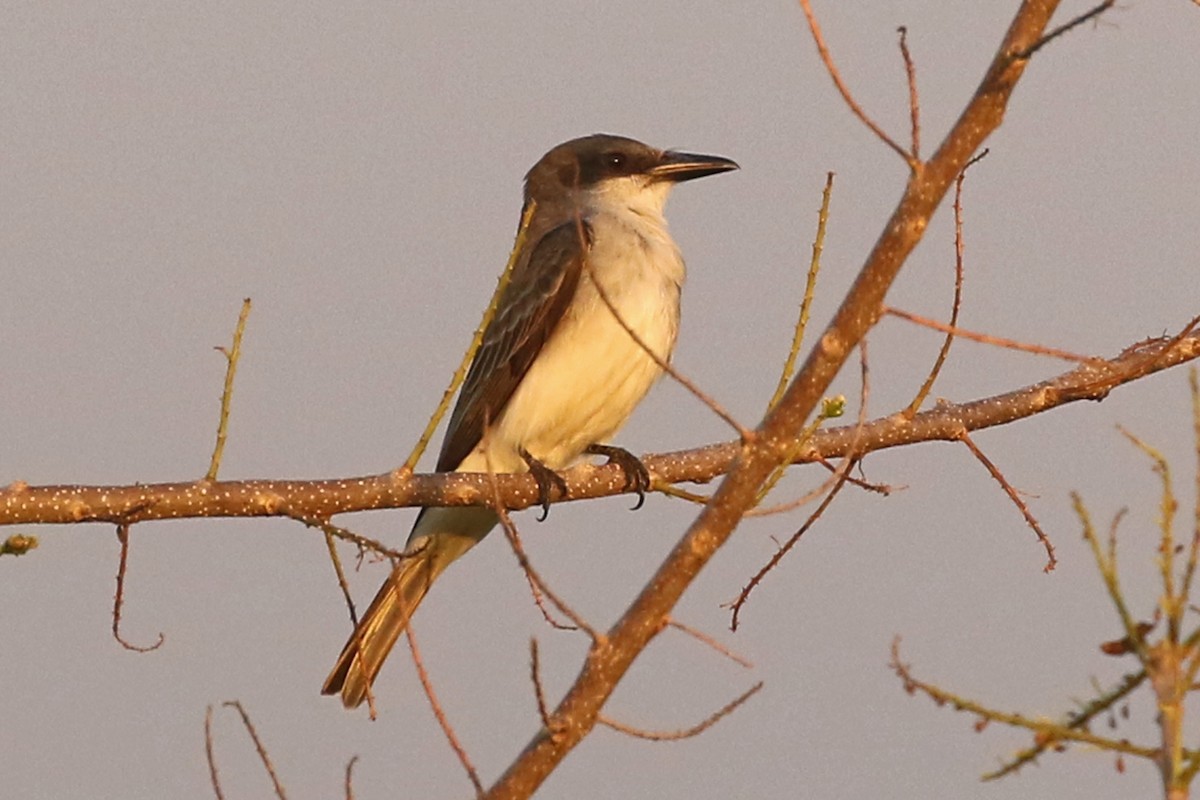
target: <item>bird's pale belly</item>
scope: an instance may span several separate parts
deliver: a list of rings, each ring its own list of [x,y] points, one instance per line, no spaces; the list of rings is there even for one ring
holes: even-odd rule
[[[587,277],[583,279],[574,306],[533,364],[486,440],[493,471],[524,471],[525,465],[519,454],[521,447],[551,468],[560,469],[571,463],[591,443],[606,442],[624,423],[662,372],[658,365],[618,323]],[[677,334],[679,314],[679,287],[673,277],[655,271],[633,268],[612,277],[598,277],[622,319],[657,356],[669,360]],[[486,471],[487,466],[480,447],[459,466],[459,471]]]

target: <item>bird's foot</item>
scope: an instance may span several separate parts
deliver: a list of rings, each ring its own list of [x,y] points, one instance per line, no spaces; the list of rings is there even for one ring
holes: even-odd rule
[[[611,445],[593,444],[586,448],[586,453],[607,457],[608,463],[618,465],[624,473],[626,478],[624,490],[637,492],[638,500],[632,510],[640,509],[644,504],[646,491],[651,489],[651,478],[647,469],[640,459],[625,449]]]
[[[568,489],[565,480],[556,472],[526,451],[521,450],[520,455],[528,467],[538,486],[538,503],[542,509],[542,513],[538,521],[543,521],[547,518],[554,488],[558,489],[560,497],[566,497]]]

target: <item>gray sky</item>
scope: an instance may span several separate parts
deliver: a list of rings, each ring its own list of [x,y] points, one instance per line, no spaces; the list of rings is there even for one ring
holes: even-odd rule
[[[0,32],[0,483],[126,483],[200,478],[208,465],[227,344],[243,296],[254,298],[222,477],[330,477],[387,471],[406,456],[469,339],[511,245],[524,171],[555,142],[599,130],[737,159],[743,171],[680,187],[668,213],[690,267],[676,364],[748,424],[758,421],[791,336],[825,171],[838,174],[814,323],[825,323],[904,186],[905,166],[849,115],[824,72],[795,3],[613,2],[598,4],[7,3]],[[963,448],[939,443],[869,458],[868,478],[906,488],[885,499],[849,490],[750,601],[735,635],[722,608],[805,514],[748,521],[689,591],[677,613],[756,663],[746,671],[681,635],[666,632],[637,663],[605,711],[628,724],[667,730],[692,725],[760,679],[766,688],[733,716],[695,740],[655,745],[598,729],[544,786],[544,797],[1152,797],[1158,778],[1141,763],[1118,777],[1109,757],[1078,750],[994,786],[976,779],[1027,739],[907,696],[885,665],[896,633],[917,673],[1003,708],[1053,716],[1134,664],[1099,656],[1097,644],[1120,633],[1070,511],[1068,491],[1081,490],[1099,520],[1129,505],[1121,541],[1131,600],[1141,618],[1152,612],[1157,481],[1113,427],[1126,424],[1174,458],[1184,498],[1190,467],[1185,374],[1177,370],[1117,392],[1102,404],[1077,405],[976,438],[1029,501],[1059,549],[1059,570],[1042,575],[1043,553],[1013,507]],[[211,797],[201,733],[205,706],[237,698],[248,707],[292,797],[335,797],[352,754],[358,798],[469,796],[470,788],[436,726],[405,657],[393,658],[377,686],[381,719],[373,723],[317,692],[349,628],[320,535],[284,521],[186,521],[135,526],[123,633],[137,643],[167,642],[146,656],[123,651],[108,632],[118,545],[110,527],[47,528],[34,555],[0,563],[6,647],[0,648],[0,744],[12,797]],[[966,190],[967,282],[963,326],[1104,356],[1197,314],[1200,8],[1178,1],[1129,4],[1039,53]],[[450,570],[422,608],[415,627],[445,708],[488,784],[538,727],[528,673],[528,637],[539,637],[547,692],[556,700],[576,673],[585,641],[544,626],[505,541],[495,535]],[[906,93],[894,28],[906,24],[919,73],[927,154],[964,105],[1017,3],[819,3],[828,41],[859,101],[900,140],[907,130]],[[555,507],[546,523],[518,517],[534,563],[580,611],[605,628],[623,610],[695,513],[683,503],[655,496],[635,515],[627,498]],[[663,451],[729,438],[728,428],[677,386],[661,383],[618,439],[633,451]],[[906,404],[936,352],[940,337],[889,319],[871,335],[874,417]],[[1061,364],[960,341],[934,394],[966,401],[1061,372]],[[890,297],[901,308],[944,317],[952,288],[952,224],[944,207]],[[217,713],[216,748],[227,797],[265,796],[270,789],[241,725],[228,709]],[[413,517],[405,510],[339,520],[357,531],[401,544]],[[378,564],[353,577],[357,596],[367,601],[387,570]],[[1122,733],[1147,736],[1153,710],[1138,701]],[[779,497],[797,496],[821,477],[798,469]],[[856,396],[850,373],[836,389]]]

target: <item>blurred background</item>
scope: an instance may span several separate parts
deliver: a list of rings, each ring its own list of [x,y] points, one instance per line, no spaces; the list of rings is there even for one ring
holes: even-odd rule
[[[838,173],[813,326],[826,323],[902,191],[907,167],[849,114],[823,69],[796,3],[236,3],[111,2],[6,4],[0,45],[0,482],[121,484],[200,478],[209,464],[227,346],[244,296],[253,298],[221,477],[319,478],[386,472],[406,457],[468,342],[513,242],[524,172],[556,142],[598,130],[739,160],[741,172],[680,187],[667,212],[690,267],[676,365],[751,426],[760,418],[791,338],[826,171]],[[1158,775],[1139,762],[1118,776],[1112,757],[1077,748],[994,785],[978,779],[1029,739],[906,695],[886,665],[895,634],[916,674],[1004,709],[1057,717],[1135,664],[1099,655],[1098,643],[1122,635],[1071,511],[1068,492],[1079,490],[1100,522],[1129,506],[1120,541],[1129,602],[1140,619],[1154,610],[1159,487],[1146,462],[1114,429],[1124,424],[1172,458],[1186,502],[1193,457],[1185,372],[1177,369],[1119,390],[1101,404],[1078,404],[975,437],[1025,497],[1059,549],[1059,569],[1043,575],[1044,554],[1016,510],[964,447],[937,443],[870,456],[867,478],[903,488],[886,498],[849,489],[753,596],[734,635],[723,607],[808,512],[748,520],[688,592],[677,614],[755,663],[750,671],[669,630],[641,657],[604,711],[615,719],[653,730],[692,726],[760,679],[766,687],[737,712],[694,740],[653,744],[598,728],[543,786],[544,797],[1122,797],[1156,795]],[[149,655],[123,651],[109,631],[118,545],[111,526],[45,528],[32,556],[1,561],[0,734],[6,792],[14,797],[211,797],[202,730],[206,706],[216,704],[216,755],[227,796],[267,796],[271,788],[237,716],[219,703],[238,698],[250,712],[292,798],[340,796],[345,764],[354,754],[357,798],[469,796],[472,790],[438,729],[401,647],[377,683],[377,722],[317,693],[350,628],[321,535],[285,520],[190,520],[134,527],[122,633],[135,643],[166,642]],[[1126,4],[1039,52],[965,191],[965,327],[1101,356],[1179,327],[1197,311],[1200,7],[1182,1]],[[506,542],[494,535],[446,574],[419,613],[415,629],[445,710],[488,785],[538,729],[527,644],[536,635],[552,703],[575,677],[586,641],[545,627]],[[1018,4],[818,2],[827,41],[857,100],[901,143],[908,139],[907,91],[895,28],[906,25],[921,90],[924,154],[931,153],[978,83]],[[599,627],[616,620],[696,513],[688,504],[655,496],[636,514],[628,497],[556,506],[545,523],[518,515],[530,557],[553,586]],[[635,453],[670,450],[731,438],[730,429],[680,387],[663,381],[617,440]],[[958,341],[934,395],[960,402],[1033,383],[1068,368],[1059,362]],[[908,403],[942,337],[889,318],[871,334],[872,417]],[[890,296],[895,306],[944,319],[953,287],[953,221],[947,201]],[[414,512],[386,511],[336,520],[399,546]],[[1135,701],[1119,735],[1152,736],[1153,708]],[[823,480],[823,472],[796,469],[775,498],[795,497]],[[365,603],[388,570],[376,563],[351,577]],[[833,389],[857,398],[857,369],[848,369]],[[1090,5],[1066,2],[1059,22]]]

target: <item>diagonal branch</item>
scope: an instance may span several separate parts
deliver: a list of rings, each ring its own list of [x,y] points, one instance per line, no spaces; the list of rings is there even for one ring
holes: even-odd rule
[[[887,292],[958,173],[1002,120],[1012,91],[1029,62],[1012,57],[1038,43],[1058,3],[1051,0],[1026,0],[1019,9],[981,85],[932,159],[914,170],[902,198],[837,313],[781,401],[758,426],[755,438],[745,444],[725,480],[606,639],[594,643],[577,679],[551,716],[565,725],[554,737],[543,727],[487,794],[488,798],[522,798],[530,796],[565,757],[593,728],[606,701],[634,661],[659,631],[687,587],[729,537],[746,511],[752,506],[764,481],[789,453],[789,447],[854,348],[878,318]]]

